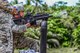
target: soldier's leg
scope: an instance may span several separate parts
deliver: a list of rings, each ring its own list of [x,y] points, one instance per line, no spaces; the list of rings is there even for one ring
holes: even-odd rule
[[[31,38],[27,37],[24,36],[24,33],[13,33],[14,41],[14,48],[16,48],[20,49],[28,47],[29,48],[33,49],[37,51],[39,51],[39,41],[37,41]]]
[[[18,47],[25,48],[27,47],[34,50],[38,52],[39,50],[39,42],[31,38],[27,37],[23,37],[18,41],[20,41],[20,45],[19,43]]]
[[[26,38],[27,42],[26,44],[28,45],[30,49],[34,49],[37,53],[38,52],[40,48],[39,47],[39,41],[35,40],[31,38],[27,38],[29,37]]]

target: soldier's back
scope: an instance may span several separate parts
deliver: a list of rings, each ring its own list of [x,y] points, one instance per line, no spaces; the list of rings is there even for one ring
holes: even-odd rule
[[[11,18],[9,14],[7,13],[2,9],[0,9],[0,53],[12,53],[13,51],[13,37],[11,27],[10,20]]]

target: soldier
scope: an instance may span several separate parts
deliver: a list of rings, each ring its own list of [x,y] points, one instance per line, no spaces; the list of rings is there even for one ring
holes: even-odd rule
[[[28,23],[24,25],[18,25],[20,26],[16,25],[15,24],[12,19],[13,17],[13,16],[2,9],[0,9],[0,53],[13,53],[13,36],[12,31],[17,33],[21,33],[27,30],[25,29],[29,27],[30,27],[30,23]],[[0,5],[8,6],[9,3],[5,0],[0,0]]]
[[[14,44],[14,48],[16,48],[20,49],[28,47],[28,48],[33,49],[37,51],[39,51],[39,46],[38,48],[39,44],[38,41],[35,40],[29,37],[25,37],[24,34],[24,32],[20,33],[13,32]],[[17,25],[21,25],[24,24],[25,21],[23,20],[19,20],[15,21],[16,19],[20,18],[24,18],[24,9],[22,5],[20,6],[16,6],[15,10],[16,8],[17,10],[15,11],[18,11],[18,14],[14,14],[14,24],[15,22]],[[14,7],[15,7],[15,6],[14,5]],[[18,16],[15,16],[16,15]],[[23,22],[23,23],[22,24],[22,22]]]

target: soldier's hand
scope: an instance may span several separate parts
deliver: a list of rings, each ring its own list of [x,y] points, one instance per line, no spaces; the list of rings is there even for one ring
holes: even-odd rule
[[[26,26],[29,27],[32,25],[29,23],[27,23]]]

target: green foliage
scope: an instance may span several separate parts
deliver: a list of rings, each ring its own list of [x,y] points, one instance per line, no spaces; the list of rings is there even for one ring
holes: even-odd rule
[[[40,35],[39,28],[31,28],[27,29],[27,32],[25,34],[25,36],[30,37],[34,39],[39,40]]]
[[[63,10],[60,10],[58,7],[57,9],[56,8],[55,9],[51,7],[49,7],[47,8],[48,10],[44,10],[45,12],[47,12],[47,13],[52,13],[53,17],[48,19],[48,35],[47,37],[49,41],[49,39],[56,39],[56,38],[53,38],[53,34],[57,34],[57,38],[59,36],[59,40],[58,40],[63,47],[69,47],[74,45],[80,44],[80,40],[79,39],[80,39],[80,33],[79,33],[80,32],[80,17],[78,13],[80,12],[78,11],[79,9],[77,9],[77,7],[66,7],[66,9],[65,10],[68,12],[68,16],[66,18],[63,17],[63,18],[59,16],[59,13]],[[31,37],[35,39],[39,40],[40,37],[40,32],[38,33],[39,30],[37,30],[35,29],[33,30],[33,29],[30,29],[25,34],[27,34],[28,37]],[[29,7],[28,5],[25,9],[27,9],[27,7]],[[32,12],[32,7],[30,8]],[[43,9],[45,6],[43,6]],[[31,32],[30,30],[32,30]],[[53,11],[51,12],[51,11]],[[54,6],[53,6],[54,7]],[[33,8],[34,8],[34,7]],[[56,10],[55,10],[56,9]],[[76,44],[75,43],[76,43]],[[49,44],[50,45],[50,44]]]
[[[71,42],[65,41],[62,45],[62,46],[67,47],[69,47],[70,43]]]
[[[15,0],[15,4],[18,4],[18,0]]]
[[[31,6],[29,2],[32,2],[30,0],[26,0],[28,1],[29,4],[27,5],[24,5],[24,10],[25,12],[29,10],[30,12],[34,12],[32,13],[34,14],[38,12],[51,13],[53,17],[49,18],[48,21],[48,27],[47,40],[53,39],[52,40],[56,39],[60,42],[61,46],[65,47],[69,47],[77,45],[80,45],[80,32],[79,34],[80,30],[80,7],[75,7],[77,6],[73,7],[75,6],[66,6],[66,3],[62,4],[64,3],[60,2],[58,3],[63,5],[61,7],[60,5],[57,9],[56,6],[47,7],[49,6],[45,3],[43,4],[40,5],[42,6],[38,6],[35,8],[36,7],[32,5]],[[36,40],[40,40],[40,28],[31,28],[27,29],[27,32],[25,34],[26,37],[30,37],[36,39]],[[63,17],[58,14],[63,10],[66,10],[68,15],[65,17],[64,15]],[[54,35],[52,34],[56,34],[56,37],[58,38],[53,37]],[[39,3],[40,3],[39,0],[35,0]],[[51,46],[49,43],[47,44],[50,46]]]
[[[29,5],[31,5],[31,0],[26,0],[26,4]]]

